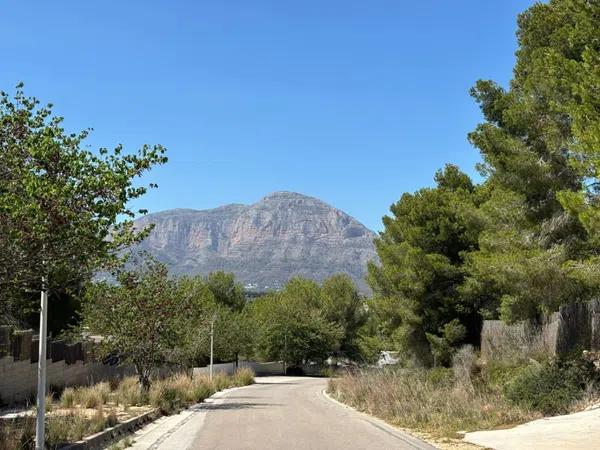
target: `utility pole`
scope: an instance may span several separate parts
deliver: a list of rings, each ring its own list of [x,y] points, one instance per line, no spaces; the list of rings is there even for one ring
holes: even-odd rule
[[[214,327],[216,316],[214,313],[211,321],[210,342],[210,361],[209,374],[209,378],[212,379],[213,377],[213,366],[214,344]]]
[[[36,427],[36,450],[44,450],[45,446],[45,407],[46,385],[46,364],[47,342],[47,318],[48,298],[46,281],[46,277],[42,277],[42,281],[39,338],[38,376],[37,391],[37,404]]]
[[[284,375],[287,375],[287,327],[286,327],[284,335]]]

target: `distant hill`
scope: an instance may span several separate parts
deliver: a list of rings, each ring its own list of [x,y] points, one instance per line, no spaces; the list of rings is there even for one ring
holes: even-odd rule
[[[347,273],[357,284],[362,291],[368,290],[364,280],[367,262],[376,258],[373,242],[375,234],[349,215],[315,198],[291,192],[274,192],[253,205],[232,204],[208,210],[174,209],[147,215],[137,220],[136,225],[141,227],[153,223],[155,227],[149,236],[140,246],[168,265],[174,274],[207,274],[212,271],[221,270],[235,273],[236,277],[251,290],[277,289],[293,276],[299,275],[319,281],[335,273]]]

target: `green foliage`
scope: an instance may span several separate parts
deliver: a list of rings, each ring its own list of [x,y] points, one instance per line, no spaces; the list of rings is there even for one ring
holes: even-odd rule
[[[367,317],[367,313],[364,300],[358,292],[350,277],[344,274],[341,274],[332,276],[324,281],[321,288],[321,309],[326,320],[341,327],[343,332],[337,354],[357,360],[360,356],[360,350],[358,346],[358,333],[362,326],[366,323]]]
[[[575,360],[566,361],[549,361],[542,364],[538,363],[532,364],[520,369],[512,378],[505,382],[503,391],[506,397],[514,403],[524,408],[540,412],[546,415],[566,413],[574,402],[582,397],[588,384],[599,381],[595,370],[583,361]]]
[[[597,199],[592,182],[592,191],[587,187],[594,178],[594,159],[599,147],[591,145],[599,139],[599,105],[593,83],[598,81],[598,60],[597,31],[600,24],[600,4],[583,0],[553,0],[545,4],[537,3],[519,16],[517,60],[509,91],[488,80],[479,80],[471,93],[479,103],[486,120],[468,137],[479,150],[484,161],[480,168],[491,196],[477,212],[484,227],[479,240],[480,249],[467,257],[469,277],[464,289],[465,295],[490,297],[500,303],[500,316],[507,321],[536,318],[542,313],[555,310],[561,304],[588,298],[598,291],[598,283],[588,275],[595,270],[597,247],[588,239],[598,231],[594,226]]]
[[[317,283],[306,279],[296,278],[289,281],[282,291],[264,296],[252,303],[250,311],[256,332],[256,348],[258,355],[266,359],[273,359],[282,360],[289,364],[300,364],[305,361],[321,361],[339,350],[341,341],[345,333],[344,324],[328,320],[323,307],[323,301],[321,289]],[[334,297],[328,297],[327,302],[335,301]],[[346,286],[346,280],[341,283]],[[337,284],[339,280],[331,283]]]
[[[244,308],[245,302],[245,298],[243,288],[241,284],[235,281],[234,274],[221,271],[210,273],[206,280],[207,286],[213,295],[217,304],[225,306],[236,311],[240,311]]]
[[[379,322],[379,333],[409,359],[414,359],[427,364],[433,362],[448,363],[452,349],[467,338],[476,339],[478,331],[478,311],[482,306],[476,298],[463,299],[460,291],[465,275],[463,268],[464,253],[473,250],[477,245],[473,224],[468,213],[478,205],[480,195],[468,177],[450,164],[436,175],[437,187],[432,189],[422,189],[414,194],[404,194],[399,202],[390,207],[394,217],[384,216],[385,229],[375,242],[381,265],[370,264],[368,280],[375,295],[371,307]]]
[[[203,365],[208,362],[210,353],[210,323],[214,318],[214,356],[217,361],[227,361],[238,360],[240,356],[251,357],[253,349],[253,340],[252,325],[245,310],[245,298],[240,284],[236,283],[233,275],[222,272],[215,272],[205,279],[199,276],[193,277],[183,277],[177,281],[178,297],[194,297],[196,305],[196,313],[204,318],[196,326],[192,333],[186,335],[187,343],[182,347],[187,351],[186,358],[192,364]]]
[[[130,220],[118,221],[121,217],[132,218],[136,213],[128,207],[129,201],[140,197],[147,191],[147,187],[134,185],[134,181],[155,165],[167,162],[162,146],[144,146],[137,153],[124,155],[120,145],[111,152],[104,148],[95,154],[85,147],[84,141],[90,130],[68,135],[62,127],[62,118],[52,114],[52,105],[40,107],[37,99],[25,95],[19,84],[15,96],[0,92],[0,249],[0,317],[4,320],[27,321],[31,313],[37,311],[38,297],[32,297],[26,292],[40,289],[42,276],[46,276],[49,288],[63,292],[70,289],[77,289],[95,270],[114,262],[119,250],[143,237],[147,230],[134,231]]]
[[[203,298],[195,295],[182,295],[175,281],[169,278],[167,268],[163,265],[151,259],[141,260],[133,270],[120,269],[115,273],[117,284],[110,284],[106,282],[94,283],[89,286],[83,310],[83,325],[93,334],[107,337],[103,342],[105,352],[119,354],[124,361],[132,363],[136,368],[141,385],[146,389],[149,387],[151,369],[167,363],[182,363],[187,353],[186,344],[191,343],[190,334],[196,335],[204,318],[202,306]]]
[[[556,311],[560,305],[592,298],[600,293],[598,178],[600,163],[600,102],[596,91],[600,80],[600,49],[597,42],[600,25],[600,4],[583,0],[551,0],[546,3],[537,3],[519,16],[517,33],[519,45],[513,79],[507,89],[489,80],[479,80],[470,92],[480,106],[485,120],[468,137],[480,152],[483,162],[477,166],[485,182],[477,187],[453,165],[436,174],[436,187],[405,195],[391,208],[392,216],[383,218],[385,229],[376,242],[380,265],[370,264],[368,280],[375,294],[368,307],[373,316],[361,330],[359,342],[363,352],[372,360],[379,349],[398,349],[406,361],[416,361],[420,364],[448,364],[457,346],[467,343],[478,345],[481,320],[499,317],[508,322],[539,319],[542,314]]]

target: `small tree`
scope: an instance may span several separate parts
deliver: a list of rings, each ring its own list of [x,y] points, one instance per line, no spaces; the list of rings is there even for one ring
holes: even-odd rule
[[[168,363],[181,364],[185,348],[187,333],[197,329],[202,319],[202,310],[201,300],[192,295],[179,295],[176,281],[169,278],[167,268],[162,264],[147,258],[133,270],[117,270],[116,275],[117,285],[106,282],[90,284],[83,309],[83,323],[90,333],[103,336],[103,348],[106,353],[116,353],[126,362],[132,363],[135,367],[141,387],[145,390],[149,389],[151,369]]]

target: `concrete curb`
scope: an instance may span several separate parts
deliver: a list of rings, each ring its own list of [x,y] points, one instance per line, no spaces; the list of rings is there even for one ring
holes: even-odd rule
[[[159,408],[153,410],[118,424],[113,427],[104,430],[61,448],[61,450],[94,450],[103,448],[110,443],[115,443],[126,437],[146,425],[155,421],[163,416]],[[219,391],[208,397],[202,402],[191,405],[180,412],[197,408],[206,403],[211,403],[211,400],[217,399],[227,393],[248,386],[241,386],[230,388]],[[183,422],[189,419],[183,416],[172,428],[178,428]],[[172,430],[170,429],[164,432],[167,434]]]
[[[382,420],[369,414],[362,412],[351,406],[341,402],[332,397],[327,391],[327,389],[323,389],[322,393],[324,397],[341,407],[350,410],[359,415],[360,415],[375,426],[389,433],[394,434],[397,438],[401,440],[406,444],[417,450],[438,450],[438,448],[429,443],[409,434],[408,432],[397,428]]]
[[[99,449],[111,442],[119,438],[123,438],[145,424],[154,421],[163,415],[157,407],[156,409],[135,417],[104,430],[61,448],[61,450],[90,450]]]
[[[201,402],[192,405],[182,410],[177,414],[163,417],[171,421],[159,424],[156,429],[151,430],[150,434],[156,434],[150,441],[146,436],[149,432],[143,432],[146,425],[151,426],[150,422],[136,431],[135,442],[132,448],[145,449],[153,449],[158,447],[167,439],[176,432],[191,419],[198,414],[205,413],[204,406],[212,404],[217,400],[231,392],[251,386],[256,383],[248,385],[229,388],[219,391],[208,397]],[[156,433],[157,429],[161,432]],[[140,431],[143,434],[139,435]]]

